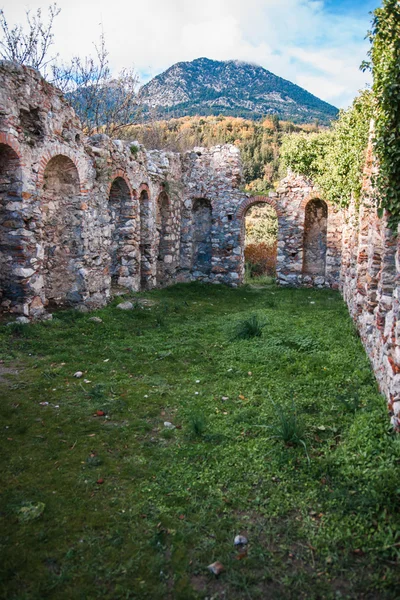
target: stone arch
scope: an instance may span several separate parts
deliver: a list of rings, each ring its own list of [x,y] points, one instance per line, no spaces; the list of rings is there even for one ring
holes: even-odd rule
[[[169,196],[164,190],[158,195],[156,210],[156,227],[158,242],[157,269],[157,284],[163,285],[168,277],[168,265],[172,263],[171,244],[171,205]]]
[[[206,198],[194,198],[192,205],[192,226],[193,242],[192,265],[193,273],[196,277],[203,276],[209,276],[211,272],[212,262],[212,204],[210,200]]]
[[[31,269],[24,268],[23,239],[19,232],[24,228],[24,222],[22,218],[22,177],[20,157],[12,146],[0,142],[0,302],[19,302],[25,297],[25,279],[29,276]]]
[[[328,206],[326,202],[318,197],[310,198],[305,204],[304,209],[303,259],[302,271],[303,275],[325,277],[326,267],[327,241],[328,217]]]
[[[43,257],[42,272],[44,280],[45,297],[50,305],[72,304],[81,302],[84,283],[82,272],[83,260],[82,219],[79,173],[75,164],[70,158],[64,155],[56,155],[48,161],[43,174],[43,188],[41,202],[43,227],[42,232]]]
[[[110,272],[112,284],[130,288],[134,287],[134,277],[136,270],[135,241],[134,238],[135,229],[133,200],[134,194],[130,185],[123,172],[117,172],[110,184],[109,189],[108,203],[111,225],[110,256]]]
[[[153,249],[153,221],[151,201],[149,188],[146,184],[142,184],[139,189],[140,232],[140,285],[142,289],[148,289],[152,287],[154,254]]]

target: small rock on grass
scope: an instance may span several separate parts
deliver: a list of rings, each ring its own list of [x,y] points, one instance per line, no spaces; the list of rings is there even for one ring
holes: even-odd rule
[[[240,535],[236,535],[234,539],[234,545],[236,546],[240,545],[244,545],[248,544],[248,539],[244,536]]]
[[[131,302],[127,301],[128,302],[124,302],[117,305],[117,308],[121,310],[129,310],[133,309],[133,305]]]
[[[77,378],[81,378],[83,376],[83,372],[79,371],[78,371],[74,373],[74,377]]]
[[[165,421],[164,423],[164,427],[168,429],[175,429],[175,424],[174,426],[171,422]]]
[[[30,323],[30,319],[24,316],[20,316],[16,318],[16,322],[22,324],[28,324]]]
[[[103,322],[101,318],[95,316],[90,318],[89,317],[89,321],[96,323],[101,323]]]
[[[209,565],[208,565],[207,569],[212,573],[217,576],[224,571],[224,567],[221,562],[217,561],[213,563]]]

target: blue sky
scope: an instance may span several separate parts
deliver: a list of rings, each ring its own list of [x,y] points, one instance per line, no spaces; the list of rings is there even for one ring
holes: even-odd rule
[[[83,56],[93,52],[93,41],[97,40],[102,27],[105,33],[112,66],[116,71],[121,68],[134,66],[143,82],[177,62],[191,60],[203,56],[217,60],[239,59],[259,64],[276,74],[298,84],[319,97],[339,107],[347,107],[358,91],[369,82],[369,75],[360,72],[359,66],[366,55],[369,45],[365,39],[371,20],[370,12],[381,3],[368,0],[109,0],[57,0],[61,11],[55,26],[55,49],[65,60],[75,54]],[[10,23],[23,20],[25,8],[47,7],[49,2],[34,0],[25,4],[23,0],[3,0],[3,6]]]

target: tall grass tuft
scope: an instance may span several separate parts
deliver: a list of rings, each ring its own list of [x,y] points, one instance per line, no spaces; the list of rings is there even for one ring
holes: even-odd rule
[[[207,428],[207,421],[204,415],[200,413],[195,413],[190,416],[188,423],[189,433],[190,437],[195,438],[199,438],[203,437],[206,432]]]
[[[261,321],[257,315],[252,315],[252,316],[237,323],[231,339],[233,340],[244,339],[250,339],[262,336],[262,329],[265,327],[266,323]]]
[[[276,404],[272,401],[276,417],[276,421],[272,425],[264,426],[263,427],[270,429],[272,434],[270,438],[282,441],[287,446],[302,446],[305,452],[308,462],[310,461],[305,440],[305,431],[304,426],[301,421],[299,421],[296,408],[293,402],[291,409],[286,408],[281,405]]]

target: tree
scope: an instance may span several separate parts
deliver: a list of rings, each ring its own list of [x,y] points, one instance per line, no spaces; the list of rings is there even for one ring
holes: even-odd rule
[[[105,37],[102,32],[99,45],[94,44],[95,50],[95,57],[74,57],[68,65],[52,65],[53,83],[62,90],[79,117],[88,136],[100,132],[114,137],[122,129],[136,120],[139,111],[137,99],[138,76],[133,69],[123,69],[113,78],[109,62],[109,54],[106,48]]]
[[[0,57],[5,60],[15,61],[20,64],[30,66],[38,70],[45,69],[47,65],[55,60],[56,57],[48,57],[49,48],[53,45],[53,24],[61,9],[54,3],[48,7],[48,19],[45,23],[42,18],[42,12],[40,8],[33,15],[28,9],[26,12],[26,29],[21,24],[10,27],[5,16],[4,10],[0,8],[0,31],[2,35],[0,39]]]

